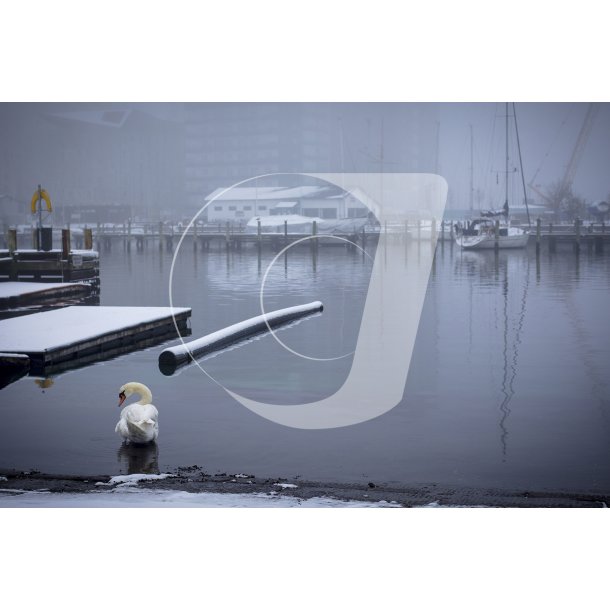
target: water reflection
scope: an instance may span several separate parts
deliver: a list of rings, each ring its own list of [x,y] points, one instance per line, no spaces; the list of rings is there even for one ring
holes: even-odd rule
[[[159,467],[158,462],[159,454],[157,442],[150,443],[145,445],[135,445],[124,441],[117,453],[118,460],[127,471],[127,474],[159,474]]]
[[[46,377],[44,378],[40,378],[34,379],[35,384],[41,389],[44,394],[45,389],[51,388],[54,384],[54,379],[50,377]]]
[[[515,394],[514,384],[517,377],[519,348],[521,341],[521,337],[526,310],[527,294],[529,288],[530,270],[529,257],[526,266],[526,271],[520,303],[520,309],[517,316],[517,321],[513,328],[514,332],[509,332],[509,286],[508,265],[505,266],[503,286],[502,290],[504,301],[503,318],[504,322],[503,337],[503,369],[502,392],[504,396],[500,405],[501,416],[500,421],[502,452],[504,462],[507,455],[508,432],[507,421],[511,411],[509,406]],[[512,342],[509,349],[509,335],[512,335]]]
[[[474,252],[464,251],[456,258],[454,264],[455,274],[468,277],[468,360],[472,352],[473,344],[480,343],[480,339],[474,335],[484,333],[482,312],[480,310],[483,303],[493,303],[494,324],[493,331],[495,338],[490,346],[492,350],[494,345],[500,348],[501,357],[498,368],[495,363],[498,359],[497,354],[490,353],[489,360],[491,368],[488,374],[492,377],[494,367],[501,369],[499,410],[500,416],[498,424],[500,431],[499,438],[503,462],[507,459],[509,434],[508,421],[511,411],[511,404],[516,395],[515,385],[519,368],[518,361],[529,290],[531,261],[527,253],[515,252]],[[487,372],[481,371],[482,375],[488,376]]]
[[[84,413],[81,399],[93,387],[114,394],[118,378],[150,379],[159,406],[180,398],[181,408],[164,410],[164,469],[198,463],[218,472],[254,472],[261,476],[301,475],[314,480],[357,481],[442,482],[451,484],[610,490],[610,384],[605,373],[610,354],[610,325],[606,324],[610,289],[610,255],[582,252],[578,261],[568,248],[549,255],[544,249],[537,261],[533,247],[522,252],[463,252],[449,242],[437,248],[434,277],[430,281],[403,402],[387,414],[365,424],[342,429],[302,433],[263,421],[237,405],[194,367],[186,367],[177,378],[163,377],[158,370],[159,346],[73,371],[62,377],[60,393],[55,386],[44,393],[28,377],[0,390],[0,464],[22,469],[33,468],[49,472],[120,473],[158,472],[158,447],[120,446],[113,432],[115,422],[100,405]],[[354,349],[371,267],[369,256],[341,248],[320,247],[314,276],[310,248],[290,249],[287,270],[281,259],[270,271],[264,297],[267,311],[318,299],[325,303],[325,314],[286,331],[281,338],[294,350],[316,357],[331,357]],[[193,307],[193,337],[199,337],[260,312],[260,270],[265,271],[274,254],[265,248],[260,259],[255,246],[230,253],[230,275],[227,279],[226,250],[216,247],[178,254],[175,272],[175,304]],[[230,390],[267,402],[316,400],[335,392],[347,375],[349,362],[314,363],[290,357],[272,338],[262,338],[206,361],[204,368]],[[104,305],[166,306],[170,254],[149,246],[141,251],[107,253],[101,260]],[[412,243],[397,255],[413,264],[429,245]],[[66,465],[67,447],[74,458]],[[90,437],[103,431],[93,444]]]

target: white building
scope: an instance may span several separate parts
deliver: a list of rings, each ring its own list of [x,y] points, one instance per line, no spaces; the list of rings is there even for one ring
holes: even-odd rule
[[[370,211],[361,200],[368,200],[364,196],[344,192],[337,188],[324,186],[275,187],[237,187],[226,190],[221,188],[217,189],[205,198],[208,222],[241,222],[245,224],[254,217],[298,215],[329,220],[347,218],[366,218]]]

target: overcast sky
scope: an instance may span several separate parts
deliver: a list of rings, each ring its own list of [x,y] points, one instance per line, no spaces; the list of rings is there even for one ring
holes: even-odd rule
[[[462,104],[452,103],[440,105],[440,172],[448,181],[455,196],[468,201],[470,166],[470,135],[469,124],[473,125],[474,145],[474,184],[493,195],[495,183],[498,178],[502,189],[504,165],[504,103],[492,104]],[[535,182],[545,187],[562,176],[569,161],[589,104],[550,103],[516,104],[526,184],[538,173]],[[610,191],[610,104],[599,104],[599,109],[574,180],[574,192],[591,200],[606,199]],[[513,163],[518,165],[514,135],[514,126],[511,115],[510,132]]]

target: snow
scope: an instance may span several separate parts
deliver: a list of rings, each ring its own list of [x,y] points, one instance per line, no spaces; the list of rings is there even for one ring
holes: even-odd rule
[[[294,484],[286,483],[275,483],[274,485],[285,489],[288,488],[297,488],[298,486]]]
[[[64,507],[87,508],[129,508],[156,508],[160,507],[181,508],[269,508],[273,507],[288,508],[401,508],[397,503],[361,501],[345,501],[330,497],[318,497],[303,499],[290,496],[273,495],[264,493],[246,494],[215,493],[211,492],[195,493],[166,490],[146,490],[130,487],[83,493],[71,493],[29,492],[4,494],[0,492],[0,507],[28,507],[51,508]]]
[[[46,251],[42,251],[34,249],[25,249],[21,248],[15,251],[16,254],[22,253],[23,254],[31,254],[35,253],[46,254],[52,253],[56,254],[60,254],[64,251],[61,249],[53,249]],[[75,250],[71,249],[69,254],[76,255],[74,254],[80,255],[84,257],[95,258],[99,258],[99,253],[94,250]]]
[[[461,505],[445,504],[441,505],[436,501],[422,506],[416,506],[413,508],[442,508],[440,509],[449,508],[492,508],[487,505]]]
[[[121,475],[112,477],[107,483],[97,481],[96,486],[110,486],[120,484],[123,486],[132,486],[137,485],[138,482],[146,480],[160,480],[176,476],[177,475],[167,473],[162,474],[143,474]]]
[[[79,250],[71,249],[70,252],[73,255],[79,255],[84,257],[95,258],[99,258],[99,254],[97,251],[93,250]]]
[[[268,200],[282,199],[286,200],[294,198],[297,199],[323,193],[328,187],[315,186],[285,187],[274,186],[270,187],[242,187],[222,188],[218,188],[205,198],[206,201],[214,200],[214,202],[231,201],[257,201],[264,203]]]
[[[308,217],[296,214],[286,215],[256,216],[249,220],[246,226],[247,233],[257,233],[259,220],[261,225],[261,230],[268,233],[270,229],[283,229],[285,221],[287,223],[287,227],[298,233],[311,233],[312,227],[314,221],[319,225],[323,219],[316,217]]]
[[[6,481],[8,480],[7,477],[3,476],[0,476],[0,481]]]
[[[86,284],[80,283],[57,283],[35,282],[19,282],[10,281],[6,282],[0,282],[0,298],[8,298],[49,291],[77,286],[86,286]]]
[[[287,321],[304,314],[314,313],[322,310],[323,305],[319,300],[303,305],[278,310],[248,319],[187,343],[165,349],[161,354],[173,354],[178,362],[187,358],[189,352],[196,356],[210,350],[224,346],[228,343],[243,339],[247,336],[267,329],[265,321],[271,326]]]
[[[0,352],[40,352],[66,346],[130,327],[171,317],[172,308],[164,307],[83,306],[72,306],[64,308],[0,321]],[[177,308],[173,308],[174,314],[190,312],[190,308]]]

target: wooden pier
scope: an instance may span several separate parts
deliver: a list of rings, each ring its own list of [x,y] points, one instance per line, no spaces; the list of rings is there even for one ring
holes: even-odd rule
[[[61,276],[62,281],[73,281],[97,275],[99,267],[98,253],[118,248],[129,251],[134,247],[138,252],[153,247],[171,252],[181,239],[196,250],[207,251],[213,247],[229,250],[240,250],[244,247],[268,248],[277,251],[299,240],[303,241],[303,246],[314,247],[314,245],[350,247],[356,245],[363,248],[375,244],[380,235],[386,235],[390,241],[429,241],[435,239],[442,244],[454,241],[453,221],[418,218],[412,218],[405,221],[388,221],[376,226],[370,225],[351,233],[322,234],[314,221],[310,233],[289,232],[287,223],[270,233],[259,225],[254,231],[243,223],[221,223],[191,226],[186,233],[181,226],[168,226],[162,223],[133,226],[129,223],[110,226],[99,225],[95,228],[61,230],[61,249],[46,251],[17,249],[17,232],[12,228],[4,238],[9,250],[0,251],[0,279],[34,278],[48,281]],[[578,219],[570,223],[555,224],[537,219],[531,226],[512,222],[512,226],[530,230],[530,243],[548,243],[551,248],[560,243],[571,242],[577,248],[589,244],[600,250],[610,239],[610,229],[602,222],[584,222]],[[70,250],[71,242],[84,249]],[[35,231],[32,235],[33,246],[37,240]],[[318,239],[304,241],[314,236]],[[21,239],[28,236],[20,233]]]
[[[17,248],[18,233],[16,229],[9,229],[5,237],[6,249],[0,251],[0,280],[25,280],[70,282],[81,280],[91,280],[99,277],[99,257],[97,252],[92,249],[93,242],[92,231],[88,229],[83,230],[83,236],[85,249],[73,250],[71,246],[71,233],[69,229],[61,229],[61,248],[55,249],[42,249],[38,232],[33,230],[31,248]]]
[[[4,388],[28,373],[30,369],[30,359],[25,354],[5,353],[0,353],[0,389]]]
[[[163,307],[129,307],[74,306],[0,321],[0,353],[22,354],[30,359],[30,374],[49,375],[110,358],[176,338],[176,330],[171,308]],[[191,308],[173,308],[175,319],[181,336],[189,336],[188,319],[191,314]]]
[[[85,297],[91,293],[92,289],[90,285],[83,283],[54,283],[32,282],[10,282],[0,282],[0,309],[5,309],[52,302],[60,299],[80,297]]]
[[[558,244],[570,244],[577,253],[584,247],[597,252],[603,252],[604,246],[610,242],[610,229],[602,222],[584,224],[581,219],[576,218],[573,224],[545,222],[538,218],[530,229],[530,242],[535,241],[537,253],[545,244],[551,252],[555,250]]]

